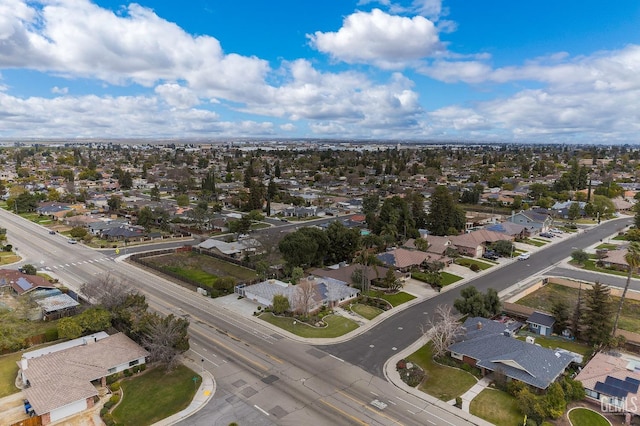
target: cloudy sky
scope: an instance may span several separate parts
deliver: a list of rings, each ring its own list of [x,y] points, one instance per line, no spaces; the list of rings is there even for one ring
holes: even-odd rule
[[[597,1],[593,0],[397,0],[243,0],[141,0],[136,4],[119,0],[0,0],[0,138],[83,138],[228,137],[384,139],[594,143],[639,143],[640,136],[640,3],[636,0]]]

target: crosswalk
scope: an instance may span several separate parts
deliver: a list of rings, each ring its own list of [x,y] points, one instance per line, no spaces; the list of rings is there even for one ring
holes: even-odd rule
[[[114,261],[114,258],[110,257],[101,257],[101,258],[85,260],[82,261],[72,262],[57,265],[47,266],[43,269],[50,270],[58,270],[77,266],[102,262],[107,262]]]

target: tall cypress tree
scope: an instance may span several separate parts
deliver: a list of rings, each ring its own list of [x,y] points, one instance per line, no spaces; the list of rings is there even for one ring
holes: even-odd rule
[[[606,286],[596,281],[592,288],[585,291],[585,310],[583,316],[583,323],[586,331],[585,336],[591,345],[602,346],[608,344],[613,325],[612,321],[613,317],[613,306],[610,294],[610,289]]]

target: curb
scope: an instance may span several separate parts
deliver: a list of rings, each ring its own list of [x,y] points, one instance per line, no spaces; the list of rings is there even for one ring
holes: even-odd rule
[[[170,426],[188,418],[198,412],[206,406],[216,393],[217,385],[213,376],[208,370],[202,370],[200,374],[202,381],[191,402],[185,409],[153,424],[152,426]],[[196,372],[197,369],[195,364],[187,360],[183,360],[183,364],[187,366]]]

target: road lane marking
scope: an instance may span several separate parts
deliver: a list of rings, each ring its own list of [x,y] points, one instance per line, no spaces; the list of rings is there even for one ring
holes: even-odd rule
[[[209,362],[217,367],[219,367],[219,365],[209,359],[205,356],[192,349],[191,349],[193,353],[194,353],[200,357],[200,358],[205,360]]]
[[[336,390],[337,392],[338,393],[358,404],[370,411],[393,422],[397,424],[402,425],[402,423],[395,419],[381,412],[370,407],[365,403],[351,396],[340,390]]]
[[[200,334],[203,338],[208,339],[218,345],[226,349],[231,352],[237,356],[254,365],[261,370],[265,372],[270,369],[264,365],[245,356],[238,352],[221,342],[216,339],[194,329],[195,328],[190,328],[192,332]]]
[[[434,417],[452,426],[456,425],[442,418],[435,414],[426,411],[426,406],[423,408],[411,403],[412,402],[407,401],[400,397],[396,396],[397,399],[419,410],[417,413],[412,413],[413,415],[417,414],[421,412],[425,412]],[[406,410],[410,412],[412,411],[408,410]],[[428,402],[427,405],[429,405]]]
[[[326,401],[322,399],[320,399],[320,403],[321,402],[339,413],[355,422],[364,426],[368,426],[368,423],[367,423],[348,413],[341,409]]]
[[[271,415],[270,414],[258,406],[254,404],[254,407],[260,411],[267,416]]]
[[[344,360],[331,354],[329,354],[329,356],[339,361],[344,363]]]

